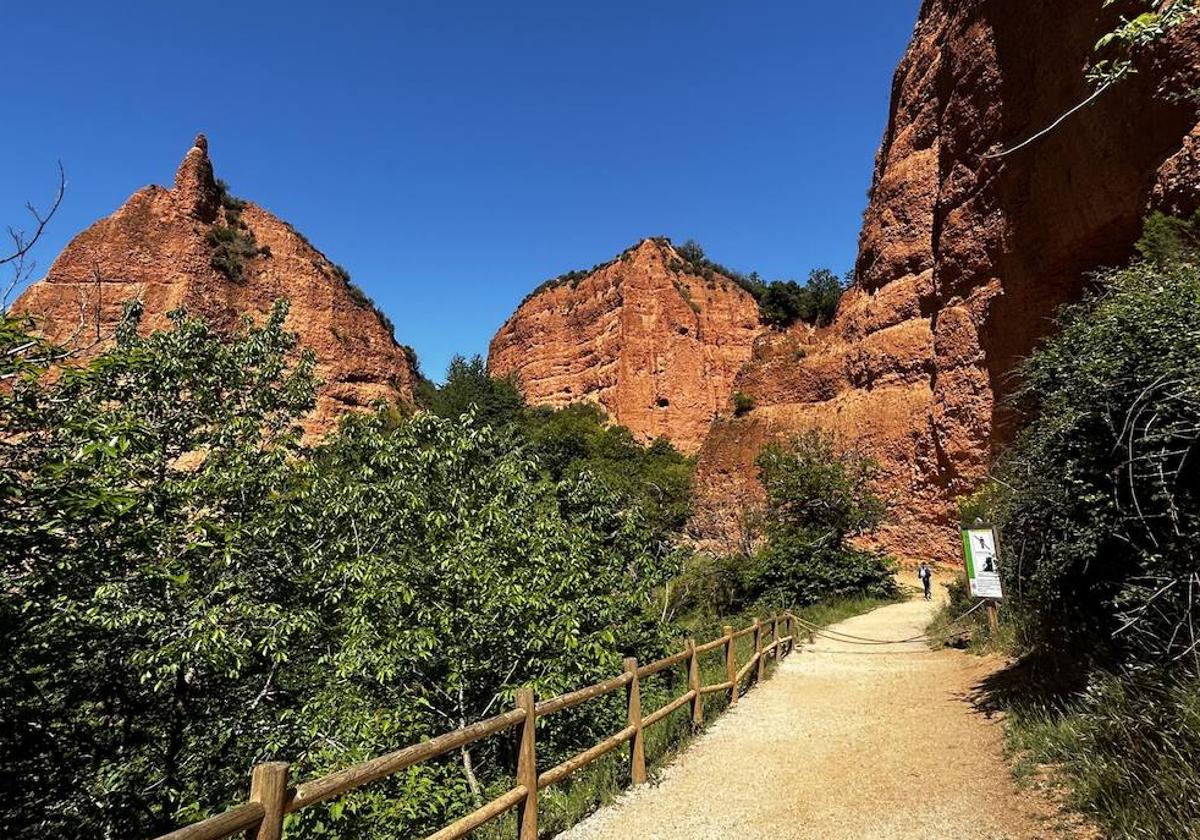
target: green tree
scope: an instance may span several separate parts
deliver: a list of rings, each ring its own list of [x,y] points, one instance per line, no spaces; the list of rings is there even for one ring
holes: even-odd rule
[[[794,281],[773,281],[765,286],[759,301],[760,309],[760,318],[765,325],[781,328],[789,326],[808,313],[808,301],[804,289]]]
[[[869,457],[841,446],[833,435],[812,429],[787,442],[767,445],[756,461],[768,499],[766,515],[766,543],[747,568],[744,583],[748,598],[769,598],[779,603],[810,604],[823,599],[860,596],[891,597],[895,591],[891,565],[882,554],[853,548],[849,539],[870,533],[882,522],[886,508],[873,489],[878,472],[877,463]]]
[[[523,448],[551,480],[558,481],[587,474],[601,481],[628,508],[637,510],[660,543],[668,541],[683,528],[691,512],[693,462],[681,454],[664,438],[645,445],[638,442],[627,428],[611,424],[602,407],[583,401],[558,409],[543,406],[527,407],[511,378],[491,378],[482,359],[477,356],[469,360],[459,356],[452,360],[444,386],[426,385],[419,401],[433,413],[446,418],[469,416],[476,427],[489,427],[508,436],[507,446]]]
[[[172,330],[141,339],[136,332],[138,309],[131,309],[117,331],[117,347],[84,368],[68,369],[51,381],[28,372],[0,397],[0,542],[0,635],[6,655],[0,667],[0,752],[6,793],[1,822],[15,836],[134,836],[153,833],[206,808],[221,806],[236,787],[230,756],[251,757],[278,727],[257,698],[314,620],[298,599],[297,582],[271,540],[270,499],[285,490],[297,434],[292,421],[312,404],[311,356],[302,355],[290,371],[285,361],[296,345],[281,328],[287,307],[279,305],[261,328],[246,327],[231,341],[218,340],[203,323],[176,313]]]
[[[832,321],[845,286],[834,273],[827,269],[816,269],[811,272],[805,285],[801,286],[794,281],[774,281],[764,286],[759,298],[760,316],[764,324],[783,329],[799,320],[820,327]]]
[[[1189,219],[1183,219],[1165,214],[1155,210],[1146,220],[1142,236],[1136,244],[1137,251],[1145,259],[1160,265],[1164,265],[1187,258],[1189,253],[1195,253],[1200,247],[1200,210]]]
[[[665,648],[669,627],[642,621],[656,591],[674,570],[636,510],[624,507],[604,485],[585,473],[549,481],[537,464],[499,431],[423,414],[393,429],[385,414],[349,418],[338,435],[315,453],[309,495],[299,502],[297,544],[312,547],[303,559],[321,599],[322,625],[336,643],[321,660],[329,672],[303,708],[312,747],[300,764],[314,773],[330,770],[469,723],[508,707],[516,687],[529,684],[546,697],[616,673],[623,655],[653,656]],[[512,766],[505,738],[463,751],[456,766],[424,766],[348,798],[335,817],[316,812],[303,823],[315,833],[335,825],[341,835],[386,837],[428,832],[465,811]],[[549,722],[538,744],[549,762],[595,742],[616,723],[616,709],[602,705]]]
[[[443,418],[455,418],[470,414],[477,425],[501,428],[513,425],[518,421],[526,405],[512,378],[495,378],[488,373],[486,362],[478,355],[468,358],[457,354],[452,359],[448,368],[445,383],[439,387],[427,382],[418,396],[420,404],[429,411]]]
[[[829,324],[833,320],[844,289],[849,285],[850,280],[842,281],[829,269],[817,269],[811,272],[805,287],[808,294],[808,312],[805,319],[819,326]]]
[[[661,438],[646,446],[639,444],[627,428],[609,424],[602,408],[591,403],[578,403],[561,409],[535,408],[528,411],[522,426],[532,445],[532,453],[553,480],[586,474],[593,476],[618,495],[629,508],[638,510],[657,539],[666,542],[685,525],[691,513],[693,461],[680,453],[665,439]]]
[[[692,239],[688,239],[676,248],[676,251],[684,261],[698,266],[702,266],[706,260],[705,252],[698,242]]]

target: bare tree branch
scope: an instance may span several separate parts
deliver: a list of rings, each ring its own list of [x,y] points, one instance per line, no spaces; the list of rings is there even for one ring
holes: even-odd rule
[[[57,189],[52,203],[48,210],[43,212],[30,202],[25,205],[34,220],[34,227],[31,233],[8,226],[8,234],[12,243],[10,252],[0,256],[0,265],[12,265],[12,276],[0,297],[0,314],[8,313],[8,300],[15,288],[29,278],[37,264],[27,258],[45,231],[47,226],[61,206],[66,190],[66,180],[65,171],[60,160],[58,164],[59,177]]]

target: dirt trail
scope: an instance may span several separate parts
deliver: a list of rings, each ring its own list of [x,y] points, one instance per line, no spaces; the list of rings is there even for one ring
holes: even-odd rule
[[[720,719],[655,782],[628,793],[563,835],[559,840],[673,840],[813,838],[996,839],[1053,837],[1054,808],[1032,791],[1018,791],[1003,758],[1000,724],[976,712],[966,698],[972,687],[1001,663],[953,651],[930,651],[922,642],[866,647],[821,639],[786,660],[771,679],[742,698],[737,708]],[[919,600],[881,608],[835,626],[840,631],[870,638],[899,639],[922,632],[935,606]]]

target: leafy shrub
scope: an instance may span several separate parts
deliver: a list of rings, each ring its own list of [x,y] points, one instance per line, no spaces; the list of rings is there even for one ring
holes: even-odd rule
[[[702,553],[688,560],[674,594],[677,609],[683,613],[717,614],[742,611],[759,604],[794,607],[832,600],[891,599],[897,594],[891,561],[880,553],[857,549],[850,544],[851,538],[869,533],[881,523],[885,507],[872,488],[879,468],[870,458],[844,448],[830,435],[814,429],[787,442],[765,446],[757,462],[768,499],[762,519],[766,534],[765,543],[745,554],[707,556]]]
[[[1200,472],[1195,465],[1200,409],[1200,271],[1191,258],[1159,265],[1149,261],[1103,275],[1087,301],[1063,311],[1059,331],[1025,364],[1018,404],[1031,420],[1005,458],[995,498],[996,515],[1014,561],[1003,564],[1007,587],[1023,621],[1023,639],[1031,650],[1075,662],[1169,661],[1194,651],[1191,633],[1200,594],[1189,582],[1200,570],[1194,543],[1200,532]]]
[[[1141,4],[1149,9],[1133,17],[1120,17],[1120,25],[1100,38],[1094,48],[1095,56],[1087,75],[1089,80],[1098,87],[1110,84],[1137,72],[1136,54],[1147,50],[1157,41],[1166,37],[1173,29],[1186,23],[1200,9],[1195,0],[1142,0]],[[1107,0],[1102,4],[1106,8],[1113,5],[1115,0]]]
[[[672,605],[676,612],[689,616],[717,617],[734,615],[754,605],[754,598],[748,595],[743,576],[748,564],[748,557],[737,554],[722,554],[700,551],[688,555],[683,562],[681,575],[673,582]]]
[[[227,216],[231,222],[240,221],[240,214],[248,204],[248,202],[231,194],[228,183],[223,180],[218,178],[216,184],[219,195],[219,203],[226,213]]]
[[[253,231],[242,220],[241,213],[249,203],[232,195],[226,183],[218,178],[219,201],[224,221],[211,227],[205,237],[212,250],[210,265],[231,280],[237,281],[243,280],[246,262],[257,256],[271,257],[271,251],[268,246],[258,247]]]
[[[736,391],[733,395],[734,416],[742,416],[753,410],[755,406],[755,401],[754,397],[741,391]]]
[[[1200,210],[1189,220],[1167,215],[1155,210],[1146,220],[1142,236],[1136,244],[1139,254],[1145,259],[1160,265],[1166,264],[1180,259],[1200,248]]]
[[[208,243],[212,249],[210,265],[231,280],[239,281],[244,278],[246,262],[261,253],[253,234],[249,229],[219,225],[210,228],[206,236]]]
[[[783,444],[767,445],[757,461],[768,499],[766,521],[767,543],[757,554],[747,576],[747,589],[758,597],[768,594],[776,601],[804,605],[828,598],[876,597],[887,598],[895,595],[892,565],[882,553],[852,548],[850,538],[870,533],[882,522],[886,508],[873,489],[879,471],[876,461],[858,452],[843,448],[831,434],[812,429]]]

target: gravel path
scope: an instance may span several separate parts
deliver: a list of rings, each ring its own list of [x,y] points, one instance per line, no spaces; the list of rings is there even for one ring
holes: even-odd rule
[[[1017,791],[1003,758],[1000,726],[975,711],[966,698],[972,686],[1001,663],[951,650],[931,651],[921,642],[870,647],[820,640],[785,660],[774,676],[742,698],[738,706],[720,719],[653,783],[637,788],[560,836],[560,840],[682,840],[784,838],[895,838],[964,840],[1053,837],[1054,807],[1031,791]],[[935,606],[919,600],[885,607],[836,625],[837,630],[871,638],[905,638],[923,631]]]

